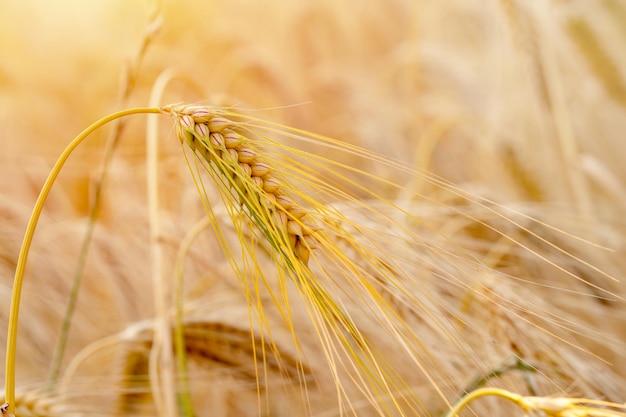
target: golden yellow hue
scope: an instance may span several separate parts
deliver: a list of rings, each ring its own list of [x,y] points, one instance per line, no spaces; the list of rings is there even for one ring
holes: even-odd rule
[[[8,327],[13,278],[24,273],[19,323],[14,309],[7,366],[7,397],[16,416],[87,415],[336,416],[523,415],[531,412],[557,416],[622,416],[626,378],[625,296],[626,249],[625,81],[626,7],[619,1],[578,2],[502,0],[316,2],[72,1],[54,3],[28,0],[0,3],[0,282],[5,301],[0,321]],[[135,114],[113,123],[116,112],[150,105],[151,119]],[[27,225],[34,206],[38,225]]]

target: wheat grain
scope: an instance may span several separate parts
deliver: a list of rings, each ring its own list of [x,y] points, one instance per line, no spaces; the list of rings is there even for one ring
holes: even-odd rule
[[[277,250],[283,250],[286,241],[293,253],[304,265],[308,264],[311,249],[318,247],[315,236],[316,228],[308,217],[309,211],[298,204],[281,190],[281,182],[274,172],[271,164],[255,146],[253,141],[247,137],[243,129],[239,129],[237,123],[219,115],[208,107],[176,105],[161,108],[164,112],[172,115],[176,120],[177,133],[180,140],[200,155],[215,168],[227,185],[238,197],[241,205],[247,208],[249,216]]]

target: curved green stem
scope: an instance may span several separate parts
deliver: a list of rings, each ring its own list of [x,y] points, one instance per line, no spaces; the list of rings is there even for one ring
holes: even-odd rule
[[[6,388],[6,400],[9,404],[10,413],[15,413],[15,366],[18,320],[22,286],[27,260],[37,223],[48,195],[63,166],[76,147],[88,136],[93,132],[104,125],[116,119],[134,114],[160,113],[161,109],[157,107],[146,107],[123,110],[107,116],[95,122],[78,135],[65,149],[54,165],[39,194],[29,221],[21,247],[17,263],[11,301],[7,340],[5,390]]]

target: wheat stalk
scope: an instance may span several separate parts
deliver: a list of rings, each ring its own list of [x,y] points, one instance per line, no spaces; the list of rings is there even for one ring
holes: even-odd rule
[[[525,411],[525,415],[539,415],[549,417],[622,417],[626,416],[624,405],[605,401],[584,399],[580,398],[548,397],[524,396],[498,388],[479,388],[469,393],[465,396],[451,409],[446,413],[444,417],[456,417],[462,409],[468,406],[470,402],[482,397],[492,396],[506,399],[520,408]]]

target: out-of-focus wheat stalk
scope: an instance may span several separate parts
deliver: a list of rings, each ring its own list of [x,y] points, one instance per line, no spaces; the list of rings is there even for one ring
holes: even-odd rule
[[[49,380],[49,391],[53,391],[59,375],[69,336],[72,318],[75,308],[84,270],[86,260],[100,208],[101,199],[106,176],[113,158],[114,152],[125,125],[121,119],[116,119],[114,123],[108,137],[104,152],[102,167],[98,178],[95,182],[95,190],[93,195],[87,227],[75,269],[72,288],[60,334],[59,340],[57,344],[51,366]],[[161,24],[158,4],[156,2],[152,8],[147,27],[139,48],[132,61],[130,61],[125,69],[117,108],[121,110],[125,108],[139,77],[139,70],[146,51],[158,31]]]

